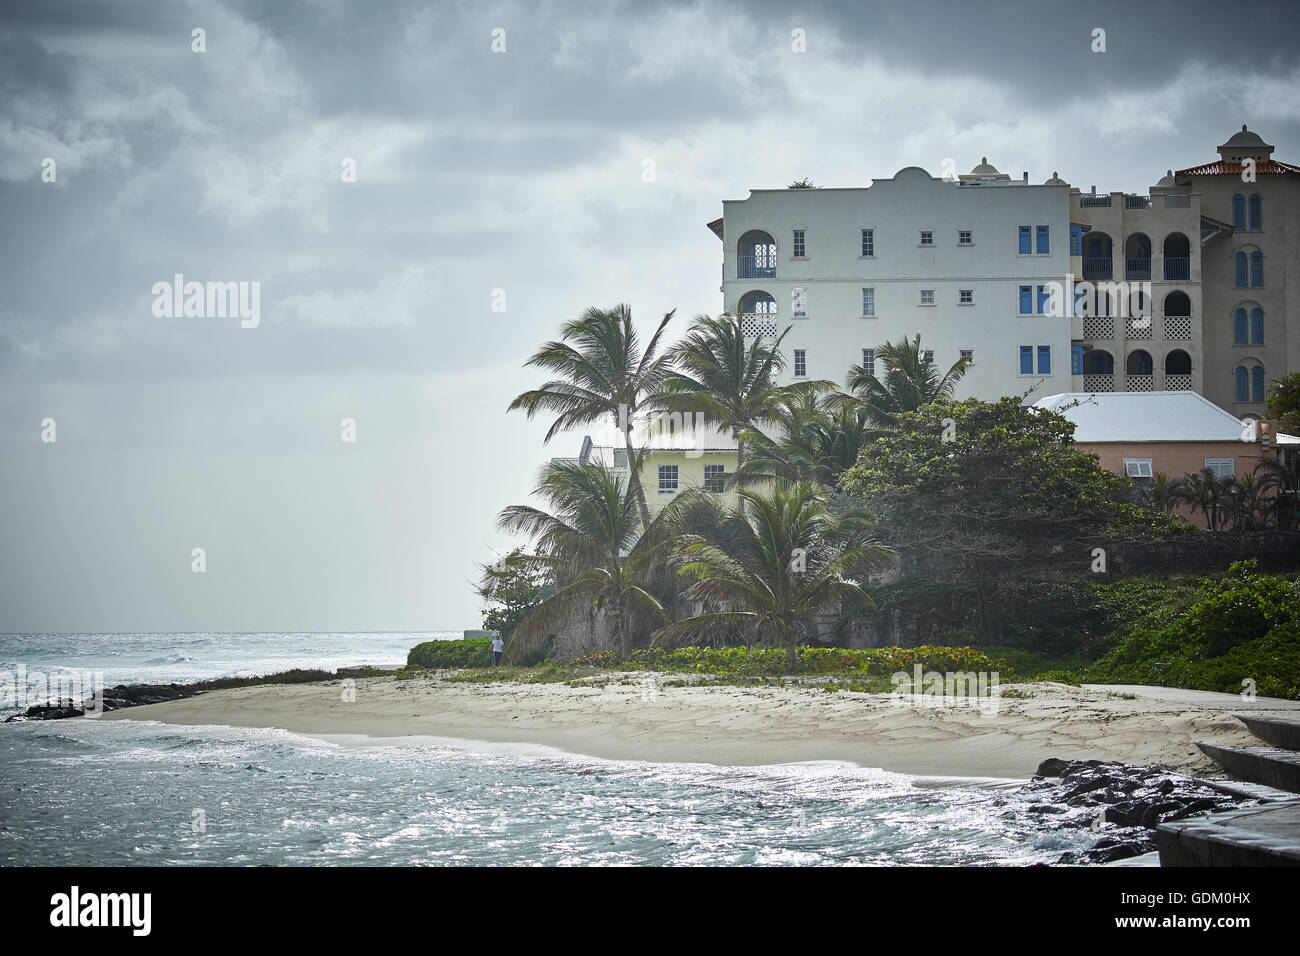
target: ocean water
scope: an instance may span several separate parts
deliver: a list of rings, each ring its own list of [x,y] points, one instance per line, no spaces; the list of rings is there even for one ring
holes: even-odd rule
[[[1027,809],[1031,799],[1015,782],[922,778],[828,761],[744,768],[599,760],[538,748],[437,740],[412,742],[310,737],[277,730],[173,726],[152,721],[74,720],[0,724],[0,865],[501,864],[600,865],[1018,865],[1055,861],[1063,852],[1084,849],[1096,838],[1088,829],[1050,830]],[[105,666],[107,683],[268,671],[290,666],[399,662],[421,635],[92,635],[55,635],[43,652],[34,636],[0,639],[0,659],[38,667],[76,655],[77,667]],[[329,647],[335,656],[304,661],[301,656]]]

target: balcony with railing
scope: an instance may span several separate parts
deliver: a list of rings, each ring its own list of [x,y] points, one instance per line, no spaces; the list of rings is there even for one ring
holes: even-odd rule
[[[1151,280],[1151,257],[1125,257],[1125,279],[1130,280]]]
[[[1151,208],[1151,200],[1149,196],[1134,195],[1130,194],[1124,196],[1126,209],[1147,209]]]
[[[776,279],[776,261],[775,256],[761,254],[759,255],[741,255],[737,257],[737,279]]]
[[[1182,256],[1178,257],[1164,257],[1164,280],[1188,280],[1190,276],[1190,257]]]
[[[1084,279],[1091,280],[1103,279],[1108,280],[1113,279],[1113,263],[1111,257],[1084,257],[1082,262]]]
[[[1153,374],[1140,374],[1128,373],[1124,375],[1125,383],[1125,390],[1131,392],[1148,392],[1153,391],[1153,382],[1154,378]]]
[[[1108,207],[1112,206],[1111,197],[1108,193],[1107,195],[1080,195],[1080,206],[1085,208],[1090,207]]]

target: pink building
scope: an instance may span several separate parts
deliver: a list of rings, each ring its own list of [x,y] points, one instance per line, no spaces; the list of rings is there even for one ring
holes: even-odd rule
[[[1255,419],[1240,420],[1193,391],[1154,391],[1150,392],[1066,393],[1048,396],[1034,403],[1034,407],[1053,411],[1074,422],[1076,447],[1099,456],[1101,468],[1136,479],[1149,479],[1162,473],[1172,480],[1208,467],[1220,477],[1240,477],[1252,473],[1263,457],[1275,458],[1278,438],[1285,444],[1290,436],[1275,436],[1266,446],[1258,436],[1261,430]],[[1205,519],[1198,515],[1191,519],[1202,525]]]

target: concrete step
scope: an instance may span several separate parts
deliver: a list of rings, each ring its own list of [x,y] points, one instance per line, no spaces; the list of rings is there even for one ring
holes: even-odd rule
[[[1228,747],[1200,742],[1196,745],[1226,772],[1238,778],[1295,793],[1300,793],[1300,752],[1271,747]]]
[[[1161,866],[1300,866],[1300,799],[1265,806],[1214,814],[1160,825],[1157,830],[1158,850]]]
[[[1300,717],[1256,714],[1235,714],[1256,737],[1276,747],[1300,752]]]

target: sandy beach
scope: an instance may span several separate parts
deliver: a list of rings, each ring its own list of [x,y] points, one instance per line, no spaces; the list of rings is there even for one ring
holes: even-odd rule
[[[375,678],[355,681],[355,701],[347,701],[342,683],[261,686],[210,692],[194,698],[113,712],[102,719],[148,720],[176,724],[277,728],[305,734],[405,738],[433,737],[549,746],[569,752],[610,759],[750,765],[833,759],[912,774],[1017,778],[1030,776],[1044,758],[1098,759],[1153,765],[1214,777],[1216,768],[1194,745],[1198,739],[1228,745],[1257,743],[1233,713],[1268,710],[1300,713],[1300,703],[1260,698],[1250,703],[1235,695],[1141,687],[1074,687],[1048,683],[1014,684],[1016,696],[1000,698],[993,713],[969,706],[940,708],[900,705],[885,694],[831,693],[808,687],[695,687],[661,686],[681,675],[662,675],[652,695],[640,676],[602,687],[512,683],[468,684],[433,678],[406,680]]]

